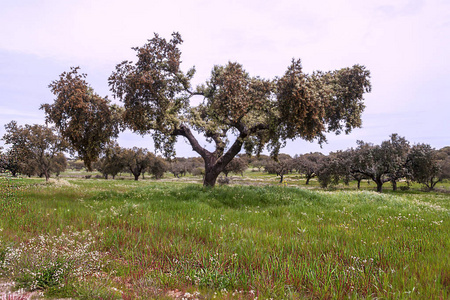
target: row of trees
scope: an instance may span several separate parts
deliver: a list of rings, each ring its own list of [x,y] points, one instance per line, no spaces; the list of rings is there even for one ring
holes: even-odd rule
[[[121,172],[127,172],[133,175],[136,180],[146,172],[158,179],[162,177],[164,173],[170,171],[176,177],[184,176],[188,173],[196,175],[205,175],[203,161],[200,157],[186,158],[177,158],[169,162],[161,157],[156,155],[144,148],[134,147],[130,149],[120,147],[117,143],[110,143],[106,145],[98,158],[87,168],[85,163],[78,164],[76,160],[67,161],[64,152],[68,150],[68,144],[57,133],[54,128],[41,125],[31,125],[19,126],[14,120],[5,125],[6,132],[2,138],[9,147],[7,151],[0,151],[0,172],[9,171],[14,177],[18,174],[45,177],[47,181],[53,173],[57,175],[68,167],[80,170],[85,167],[89,171],[95,169],[102,173],[106,179],[110,176],[114,177]],[[242,173],[247,169],[248,165],[246,160],[236,157],[222,172],[227,176],[229,172]]]
[[[278,162],[265,158],[251,164],[256,167],[264,167],[266,172],[279,175],[282,183],[284,175],[295,171],[305,175],[307,185],[314,176],[324,188],[333,183],[337,184],[341,180],[347,184],[351,180],[356,180],[359,188],[361,180],[366,179],[375,182],[378,192],[382,192],[383,184],[390,181],[395,191],[398,181],[402,179],[417,182],[424,185],[429,190],[433,190],[437,183],[446,178],[450,178],[450,146],[437,151],[427,144],[419,144],[411,146],[409,142],[403,137],[393,134],[389,140],[384,141],[379,145],[358,141],[357,147],[324,155],[318,152],[300,155],[293,158],[287,155],[281,156]]]
[[[437,183],[450,176],[450,146],[437,151],[427,144],[412,145],[403,137],[393,134],[390,138],[379,145],[358,141],[357,147],[324,155],[319,152],[293,156],[280,154],[277,161],[265,155],[255,157],[239,154],[221,171],[227,177],[229,173],[242,174],[250,166],[280,176],[280,183],[286,174],[296,172],[305,175],[307,185],[314,176],[324,188],[341,180],[348,184],[349,180],[356,180],[359,188],[362,179],[372,180],[377,186],[377,191],[381,192],[384,183],[391,182],[394,191],[400,178],[421,183],[429,190],[433,189]],[[18,172],[29,176],[36,175],[44,177],[48,180],[52,173],[58,174],[66,169],[67,161],[63,153],[67,148],[67,143],[51,128],[41,125],[30,125],[20,126],[13,120],[5,126],[6,132],[2,139],[11,147],[4,153],[0,153],[0,169],[9,170],[14,177]],[[159,179],[169,170],[176,178],[189,173],[196,175],[206,175],[202,158],[177,158],[169,162],[143,148],[125,149],[114,143],[109,143],[104,149],[99,159],[91,166],[103,174],[106,180],[110,174],[113,178],[120,172],[129,172],[136,180],[146,172]]]
[[[42,125],[30,125],[20,126],[14,121],[5,125],[6,132],[2,138],[9,147],[7,151],[0,151],[0,171],[8,171],[15,177],[18,173],[29,176],[36,176],[45,177],[47,181],[53,173],[57,175],[65,170],[68,164],[64,153],[68,148],[67,143],[56,133],[54,128],[49,127]],[[128,172],[132,174],[136,181],[145,172],[152,174],[158,179],[170,168],[164,159],[156,156],[146,149],[135,147],[131,149],[122,148],[116,144],[110,144],[104,150],[101,156],[92,166],[102,173],[106,179],[109,175],[114,176],[120,172]]]

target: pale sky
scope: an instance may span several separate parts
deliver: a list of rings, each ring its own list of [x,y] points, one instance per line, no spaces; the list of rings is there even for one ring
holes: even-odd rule
[[[131,47],[141,46],[156,33],[169,39],[172,32],[179,31],[184,41],[181,47],[184,70],[194,66],[198,69],[193,83],[198,84],[207,80],[213,65],[225,65],[229,61],[238,61],[253,76],[260,76],[267,79],[282,76],[293,58],[301,58],[306,73],[315,70],[327,71],[359,64],[365,65],[371,72],[372,92],[365,97],[366,108],[362,118],[364,126],[348,135],[328,135],[328,143],[321,149],[318,144],[300,140],[289,141],[282,152],[293,155],[315,151],[328,152],[355,147],[357,139],[378,144],[395,132],[413,143],[426,143],[438,149],[450,145],[450,97],[447,91],[450,81],[450,0],[317,0],[313,1],[273,0],[199,1],[105,0],[0,0],[0,138],[5,133],[4,125],[14,119],[20,124],[44,124],[44,112],[39,110],[39,105],[55,101],[47,85],[73,66],[80,66],[82,72],[87,73],[87,80],[97,93],[112,98],[106,80],[117,64],[124,60],[134,60],[134,52]],[[140,146],[153,151],[152,139],[127,132],[120,135],[119,144],[124,147]],[[197,156],[181,138],[177,148],[177,156]]]

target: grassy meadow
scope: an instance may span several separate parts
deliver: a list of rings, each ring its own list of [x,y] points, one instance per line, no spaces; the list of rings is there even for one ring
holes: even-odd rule
[[[16,289],[39,290],[47,298],[98,299],[380,299],[450,299],[450,194],[424,192],[413,190],[379,194],[372,191],[373,184],[360,191],[349,188],[331,191],[300,188],[294,184],[304,179],[290,178],[287,185],[278,185],[275,176],[265,178],[251,175],[243,185],[219,186],[213,189],[203,187],[193,178],[183,181],[141,181],[68,178],[48,183],[39,179],[14,179],[0,178],[0,281],[13,283]]]

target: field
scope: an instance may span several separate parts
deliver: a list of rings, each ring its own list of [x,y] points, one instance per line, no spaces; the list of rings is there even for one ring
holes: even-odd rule
[[[374,185],[365,185],[362,191],[353,190],[354,185],[326,191],[297,185],[304,179],[289,177],[286,185],[279,185],[275,176],[258,176],[256,172],[247,174],[246,179],[234,178],[241,184],[210,189],[200,186],[198,177],[180,180],[144,181],[68,178],[48,183],[40,179],[1,179],[0,226],[0,275],[3,281],[25,290],[36,290],[45,297],[87,299],[315,299],[450,299],[450,197],[448,193],[424,193],[418,189],[380,194],[373,192]]]

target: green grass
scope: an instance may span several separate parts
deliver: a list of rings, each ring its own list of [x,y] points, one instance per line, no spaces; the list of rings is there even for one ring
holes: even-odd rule
[[[177,294],[186,298],[212,299],[268,299],[448,299],[450,295],[450,203],[448,194],[428,193],[414,191],[380,194],[365,190],[322,191],[277,185],[245,186],[221,186],[211,189],[190,183],[117,180],[94,180],[74,179],[48,184],[35,179],[3,181],[2,190],[8,188],[13,193],[3,193],[0,227],[0,273],[3,278],[14,281],[21,287],[28,289],[42,288],[48,297],[72,297],[82,299],[163,299]]]

